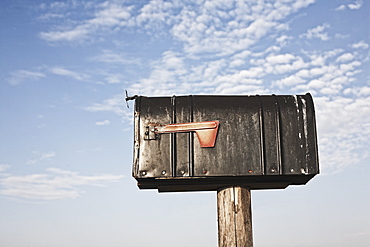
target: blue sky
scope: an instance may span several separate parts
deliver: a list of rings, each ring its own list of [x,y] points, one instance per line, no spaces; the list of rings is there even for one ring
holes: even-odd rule
[[[330,1],[310,0],[244,1],[240,0],[148,1],[121,0],[111,1],[43,1],[3,0],[0,4],[0,137],[0,246],[49,246],[217,246],[216,196],[214,192],[160,194],[155,191],[139,191],[131,175],[133,136],[132,107],[127,109],[124,92],[149,96],[200,94],[302,94],[310,91],[315,101],[319,143],[321,174],[304,186],[291,187],[284,190],[252,191],[254,246],[326,246],[368,246],[370,242],[369,152],[370,136],[370,2],[363,0],[342,0]]]

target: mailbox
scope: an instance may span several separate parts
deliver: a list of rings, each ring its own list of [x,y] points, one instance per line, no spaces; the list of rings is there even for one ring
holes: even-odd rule
[[[290,185],[300,185],[305,184],[319,172],[316,127],[313,99],[309,93],[305,95],[270,95],[238,96],[195,95],[166,97],[149,97],[139,96],[135,97],[135,120],[133,176],[137,181],[140,189],[157,189],[161,192],[178,191],[199,191],[216,190],[223,187],[232,186],[243,186],[252,189],[278,189],[285,188]]]

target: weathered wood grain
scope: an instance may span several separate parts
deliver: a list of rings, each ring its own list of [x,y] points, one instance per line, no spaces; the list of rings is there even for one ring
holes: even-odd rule
[[[252,221],[251,208],[251,194],[249,189],[235,186],[218,190],[217,194],[218,216],[218,229],[219,247],[253,247]]]

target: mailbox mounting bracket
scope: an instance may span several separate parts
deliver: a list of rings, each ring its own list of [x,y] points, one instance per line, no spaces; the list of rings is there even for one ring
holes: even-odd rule
[[[155,134],[155,126],[153,125],[149,125],[145,127],[144,140],[156,140],[160,137],[159,136],[156,132]]]

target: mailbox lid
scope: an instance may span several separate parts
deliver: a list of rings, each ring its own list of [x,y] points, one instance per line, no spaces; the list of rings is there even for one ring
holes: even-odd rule
[[[316,134],[316,127],[313,102],[310,94],[305,95],[227,96],[207,96],[140,97],[136,98],[135,120],[135,153],[133,174],[145,188],[145,179],[155,178],[162,181],[149,183],[163,183],[162,179],[175,179],[175,185],[178,178],[185,179],[218,177],[227,180],[231,177],[244,177],[244,181],[253,180],[260,183],[268,177],[279,176],[267,183],[277,183],[279,179],[289,184],[304,184],[315,175],[319,173]],[[175,123],[198,122],[218,120],[220,124],[215,146],[211,148],[201,148],[195,132],[183,133],[161,134],[157,139],[149,140],[144,136],[149,125],[162,125]],[[201,179],[193,179],[190,183],[200,183]]]

